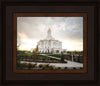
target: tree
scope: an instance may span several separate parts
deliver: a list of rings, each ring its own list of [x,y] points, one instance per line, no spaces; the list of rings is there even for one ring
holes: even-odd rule
[[[38,50],[38,44],[35,49],[34,48],[33,53],[39,53]]]
[[[62,52],[61,53],[61,62],[64,63],[64,56]]]
[[[38,46],[37,44],[35,52],[38,53]]]
[[[32,59],[37,60],[38,60],[39,54],[38,56],[39,52],[38,49],[38,44],[34,50],[33,49],[33,54],[34,58]],[[36,63],[37,65],[37,62]]]

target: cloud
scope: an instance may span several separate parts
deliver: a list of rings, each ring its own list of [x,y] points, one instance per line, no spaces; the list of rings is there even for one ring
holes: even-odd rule
[[[17,17],[17,29],[18,35],[17,33],[18,37],[17,35],[18,44],[19,42],[21,43],[23,37],[25,37],[31,40],[37,40],[37,41],[41,39],[44,39],[46,37],[48,28],[51,28],[52,34],[52,36],[56,39],[63,41],[61,42],[66,41],[74,41],[83,43],[83,17]],[[81,46],[78,46],[82,48],[82,44]]]

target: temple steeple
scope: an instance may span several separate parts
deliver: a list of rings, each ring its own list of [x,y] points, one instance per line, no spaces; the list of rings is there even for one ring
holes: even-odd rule
[[[51,29],[49,28],[47,33],[47,37],[50,37],[51,35]]]
[[[47,32],[47,36],[46,39],[49,40],[54,39],[51,34],[51,29],[49,28]]]

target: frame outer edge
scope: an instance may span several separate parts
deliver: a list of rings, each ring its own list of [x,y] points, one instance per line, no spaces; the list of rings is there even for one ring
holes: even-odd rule
[[[2,26],[2,16],[1,18],[2,14],[2,10],[1,3],[0,1],[0,85],[2,81],[1,82],[2,78],[2,71],[1,73],[2,67],[2,28],[1,30]]]

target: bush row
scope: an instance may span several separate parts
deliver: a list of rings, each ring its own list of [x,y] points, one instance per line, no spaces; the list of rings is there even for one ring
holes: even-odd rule
[[[65,68],[60,67],[56,67],[53,65],[45,64],[41,64],[37,66],[37,64],[33,63],[35,64],[29,63],[17,63],[17,69],[31,69],[35,68],[44,69],[42,70],[47,69],[51,70],[58,69],[84,69],[81,67],[77,68],[75,67],[69,68],[71,67],[63,67]]]

